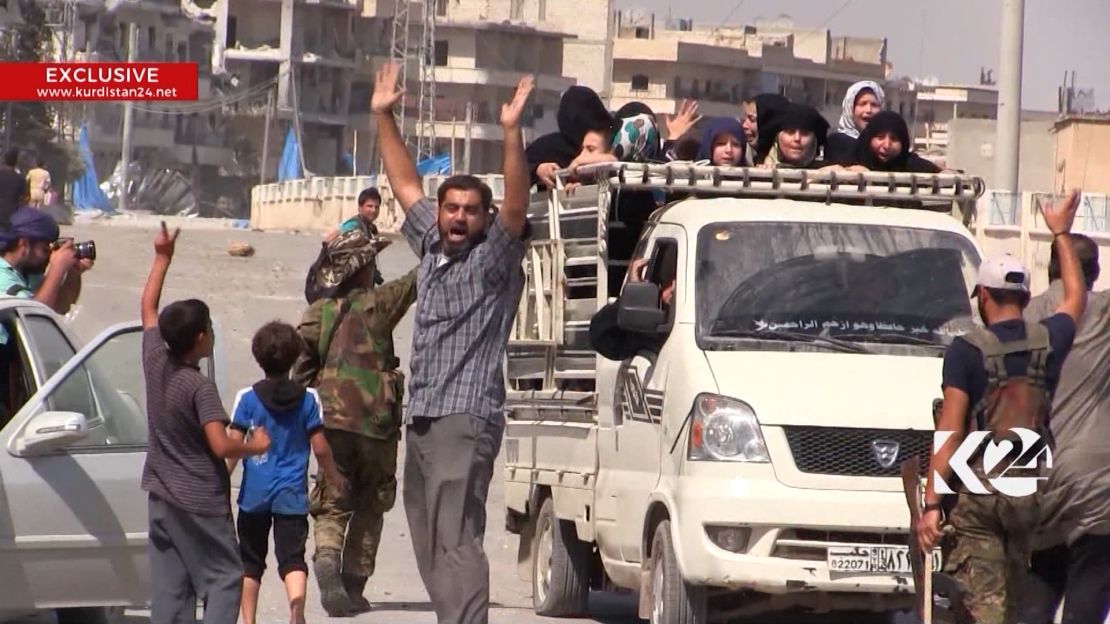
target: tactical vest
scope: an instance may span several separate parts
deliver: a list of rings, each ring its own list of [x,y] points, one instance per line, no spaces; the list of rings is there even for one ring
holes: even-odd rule
[[[983,364],[988,376],[988,384],[981,399],[971,407],[968,431],[988,431],[994,441],[1009,440],[1015,443],[1015,453],[998,465],[1007,467],[1020,451],[1024,456],[1039,451],[1044,445],[1053,446],[1048,426],[1051,409],[1051,394],[1047,385],[1047,364],[1052,351],[1047,328],[1042,323],[1025,323],[1026,337],[1022,340],[1003,342],[987,328],[978,328],[961,337],[977,349],[983,358]],[[1005,356],[1020,353],[1029,353],[1029,362],[1024,375],[1011,377],[1005,367]],[[1014,428],[1029,429],[1040,434],[1043,445],[1034,449],[1023,448],[1015,433]],[[982,448],[974,454],[970,464],[977,474],[982,474]],[[992,477],[1000,471],[992,470]],[[1012,470],[1006,474],[1017,474]]]

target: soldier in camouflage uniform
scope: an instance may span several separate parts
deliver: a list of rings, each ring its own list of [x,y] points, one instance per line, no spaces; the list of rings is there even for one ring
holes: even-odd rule
[[[986,327],[975,329],[954,340],[945,353],[942,370],[944,399],[935,430],[953,434],[933,452],[923,514],[916,525],[918,546],[927,553],[943,538],[942,517],[946,510],[952,534],[944,547],[944,568],[966,592],[956,620],[962,624],[1009,624],[1016,621],[1019,593],[1031,558],[1031,542],[1037,524],[1039,498],[1036,492],[1002,487],[1002,478],[1042,479],[1048,466],[1044,449],[1051,447],[1050,411],[1062,364],[1074,341],[1077,319],[1081,318],[1086,304],[1086,286],[1069,233],[1080,200],[1076,191],[1050,211],[1042,205],[1044,223],[1052,232],[1059,251],[1065,294],[1055,314],[1036,323],[1024,321],[1023,312],[1030,300],[1030,275],[1018,259],[1005,255],[982,261],[973,294]],[[972,452],[961,447],[971,433],[985,432],[992,443],[1012,445],[1001,458],[991,458],[983,443]],[[1021,433],[1034,433],[1035,445]],[[946,488],[938,488],[938,480],[945,482]]]
[[[323,406],[325,433],[339,468],[350,483],[350,495],[342,498],[320,473],[310,497],[310,512],[315,521],[315,544],[314,567],[324,609],[333,617],[369,611],[371,605],[362,595],[368,578],[372,575],[385,512],[392,508],[395,499],[397,446],[399,442],[404,379],[394,352],[393,331],[416,298],[416,269],[402,278],[373,288],[374,257],[389,242],[370,237],[364,229],[354,229],[329,242],[316,279],[323,285],[336,288],[334,297],[318,299],[305,313],[298,330],[305,342],[305,350],[294,369],[294,380],[317,389]]]

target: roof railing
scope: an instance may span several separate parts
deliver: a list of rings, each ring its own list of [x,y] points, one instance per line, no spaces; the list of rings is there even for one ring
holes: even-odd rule
[[[830,203],[839,200],[864,200],[867,204],[882,205],[887,202],[913,200],[931,203],[946,202],[972,203],[985,193],[985,183],[980,177],[943,173],[939,174],[830,171],[791,169],[765,169],[698,165],[683,163],[657,164],[623,163],[603,163],[580,167],[575,175],[595,180],[601,186],[640,190],[657,190],[719,196],[811,199],[823,199]],[[568,170],[559,173],[561,181],[571,174]]]

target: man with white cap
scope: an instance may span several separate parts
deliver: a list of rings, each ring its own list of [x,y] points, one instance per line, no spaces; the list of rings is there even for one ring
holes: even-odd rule
[[[1030,300],[1030,274],[1018,259],[1007,255],[983,261],[972,297],[976,298],[984,326],[955,340],[945,354],[943,369],[943,406],[935,429],[952,434],[933,454],[925,496],[925,510],[917,528],[918,544],[926,552],[941,542],[941,511],[948,511],[947,523],[954,529],[944,545],[944,570],[956,579],[966,591],[960,621],[982,624],[1001,624],[1015,621],[1019,589],[1029,564],[1031,541],[1038,521],[1038,495],[1017,495],[1001,484],[1013,484],[1016,477],[1031,478],[1042,484],[1046,444],[1051,445],[1048,424],[1051,399],[1086,304],[1086,284],[1069,234],[1080,199],[1076,191],[1043,215],[1058,252],[1064,295],[1054,314],[1038,323],[1024,321],[1023,312]],[[960,448],[969,432],[983,430],[1006,456],[1000,459],[982,447],[970,451]],[[937,487],[939,477],[957,495],[943,497]],[[1027,444],[1021,430],[1033,431],[1039,436],[1037,444]],[[974,478],[952,479],[955,468],[966,468]]]

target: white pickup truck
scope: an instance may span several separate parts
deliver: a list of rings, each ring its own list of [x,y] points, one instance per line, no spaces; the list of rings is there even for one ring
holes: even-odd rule
[[[691,624],[787,609],[885,611],[911,608],[914,586],[906,549],[909,515],[898,472],[901,461],[916,454],[928,466],[935,404],[941,397],[941,365],[944,346],[974,323],[977,313],[969,296],[982,253],[967,227],[984,184],[977,179],[954,175],[862,174],[625,164],[596,166],[597,185],[537,197],[530,213],[535,233],[523,266],[528,279],[505,362],[509,413],[505,446],[505,491],[508,528],[519,535],[521,570],[531,574],[537,614],[569,616],[584,613],[589,590],[612,588],[640,591],[640,615],[655,624]],[[684,197],[653,213],[633,257],[649,260],[645,281],[625,284],[618,305],[619,327],[644,339],[645,348],[624,361],[611,361],[592,351],[589,321],[610,299],[607,285],[609,212],[629,190]],[[661,304],[660,291],[674,279],[673,299]]]

